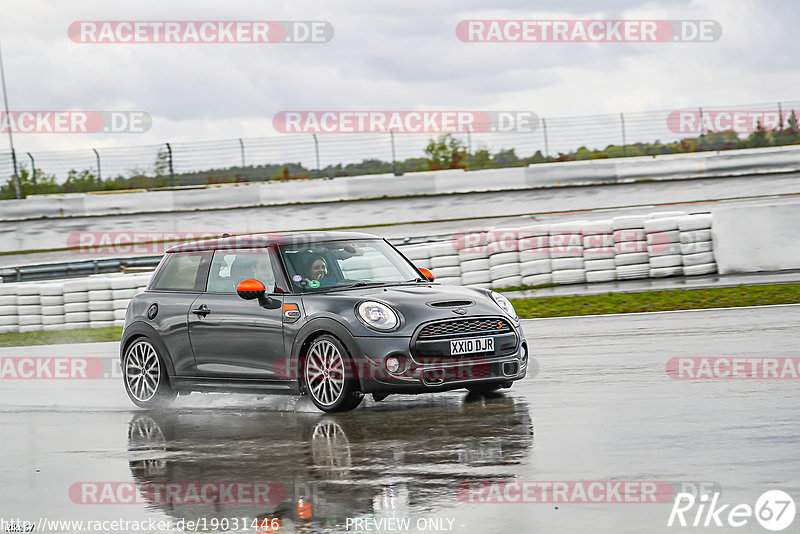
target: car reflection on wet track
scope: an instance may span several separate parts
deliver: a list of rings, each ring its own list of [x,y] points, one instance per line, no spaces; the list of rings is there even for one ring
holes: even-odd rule
[[[455,489],[461,480],[511,480],[514,466],[529,454],[533,444],[533,425],[526,402],[498,393],[489,397],[475,395],[442,397],[433,403],[419,404],[411,403],[404,409],[361,411],[349,414],[206,410],[136,413],[129,423],[128,450],[130,471],[141,492],[148,495],[147,486],[212,482],[248,483],[265,482],[277,483],[285,488],[285,497],[278,502],[244,503],[221,499],[155,499],[147,506],[158,509],[177,520],[195,518],[278,518],[285,527],[299,521],[308,528],[343,525],[346,518],[374,514],[398,517],[407,516],[410,509],[438,508],[457,503]]]

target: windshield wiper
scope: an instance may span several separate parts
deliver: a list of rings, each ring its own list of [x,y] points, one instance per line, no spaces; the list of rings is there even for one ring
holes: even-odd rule
[[[367,287],[379,287],[387,284],[387,282],[372,282],[360,281],[353,284],[341,286],[337,286],[332,288],[337,290],[354,288]]]

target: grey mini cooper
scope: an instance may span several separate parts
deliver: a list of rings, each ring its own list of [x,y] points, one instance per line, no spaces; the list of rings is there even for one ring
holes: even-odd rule
[[[167,405],[177,395],[198,392],[278,393],[308,395],[318,408],[327,412],[353,410],[368,393],[378,402],[390,394],[413,394],[465,388],[479,394],[506,388],[526,375],[529,350],[517,315],[506,297],[485,289],[438,285],[430,271],[416,267],[386,240],[368,234],[335,232],[321,233],[264,234],[242,237],[227,237],[177,245],[166,252],[145,291],[135,296],[128,307],[120,352],[125,391],[137,406],[149,408]]]

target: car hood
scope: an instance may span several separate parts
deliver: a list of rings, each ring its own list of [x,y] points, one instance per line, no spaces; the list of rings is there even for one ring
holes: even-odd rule
[[[396,309],[408,319],[417,323],[444,318],[455,318],[461,316],[484,316],[489,315],[500,316],[504,315],[487,291],[482,289],[434,284],[429,285],[421,284],[401,286],[381,287],[342,292],[338,295],[346,294],[355,301],[373,299],[387,303]],[[462,309],[467,312],[463,314],[452,311],[456,309]]]

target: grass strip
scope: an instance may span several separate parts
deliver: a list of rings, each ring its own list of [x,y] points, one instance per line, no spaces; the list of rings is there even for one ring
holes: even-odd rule
[[[769,305],[800,303],[800,284],[766,284],[764,285],[740,285],[735,287],[715,288],[658,290],[630,293],[611,293],[595,295],[547,297],[516,299],[512,302],[520,318],[536,318],[646,312]]]
[[[0,334],[0,347],[22,346],[98,342],[119,341],[121,337],[122,331],[122,327],[106,327],[102,328],[92,328],[58,331],[45,331],[18,333],[10,333]]]

